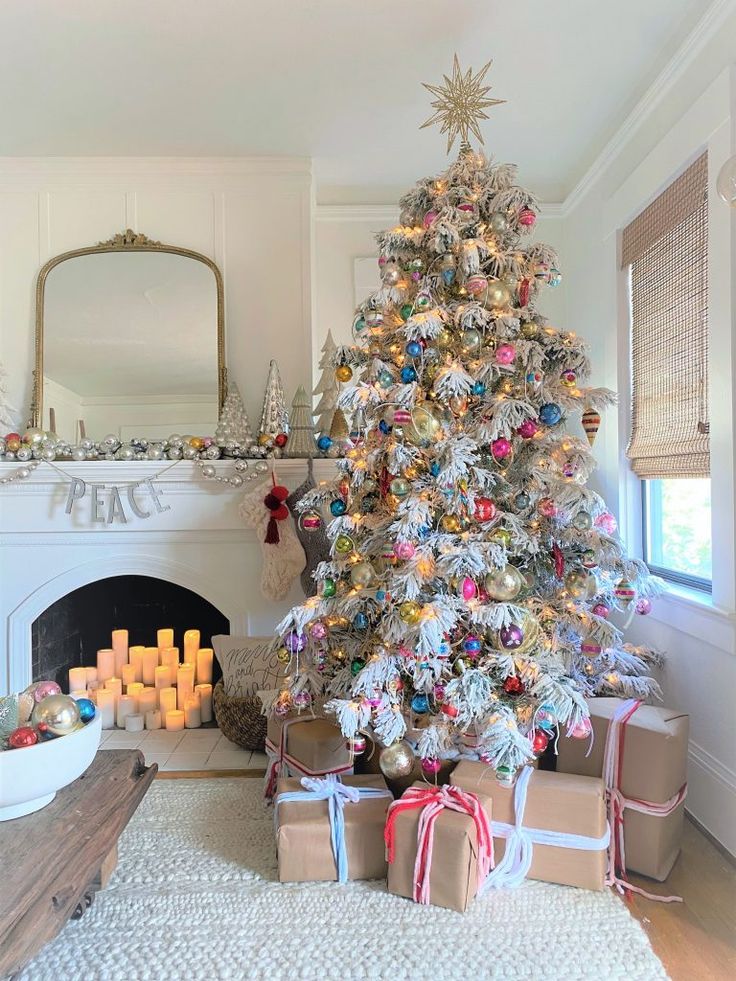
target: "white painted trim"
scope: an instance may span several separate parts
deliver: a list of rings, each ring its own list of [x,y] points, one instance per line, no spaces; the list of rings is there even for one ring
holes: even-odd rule
[[[687,635],[729,654],[736,655],[736,614],[713,604],[706,599],[706,593],[701,601],[673,588],[657,598],[648,617],[654,621],[663,623],[680,634]]]
[[[52,157],[0,157],[0,180],[42,178],[45,183],[66,180],[76,181],[80,178],[156,177],[165,176],[182,177],[266,177],[299,176],[312,178],[312,160],[307,157],[262,156],[256,157],[178,157],[156,156],[134,157]]]
[[[368,205],[346,204],[331,205],[315,204],[315,222],[365,222],[379,225],[383,227],[397,223],[399,218],[399,205]]]
[[[647,120],[675,85],[684,75],[697,57],[717,34],[723,23],[736,9],[736,0],[715,0],[681,45],[679,49],[645,92],[614,135],[606,144],[586,172],[567,195],[561,207],[560,217],[566,217],[576,207],[610,165],[620,154],[633,136]]]
[[[715,778],[726,787],[732,794],[736,795],[736,773],[690,738],[688,754],[690,762],[706,772],[709,778]]]

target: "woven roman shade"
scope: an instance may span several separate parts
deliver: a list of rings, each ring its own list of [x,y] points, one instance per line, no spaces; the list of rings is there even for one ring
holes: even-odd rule
[[[707,154],[701,156],[623,231],[622,265],[631,267],[632,430],[627,453],[634,471],[641,479],[709,477],[707,260]]]

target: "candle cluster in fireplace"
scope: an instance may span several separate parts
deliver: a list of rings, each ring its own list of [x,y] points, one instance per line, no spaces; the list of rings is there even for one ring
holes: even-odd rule
[[[183,638],[183,656],[174,644],[174,631],[170,627],[157,630],[157,646],[129,646],[128,629],[112,630],[111,647],[97,651],[97,667],[74,667],[69,670],[69,693],[76,698],[90,698],[96,705],[102,719],[103,728],[119,728],[134,732],[146,729],[166,729],[174,731],[198,727],[212,720],[212,685],[213,649],[200,647],[200,631],[195,629],[185,630]]]

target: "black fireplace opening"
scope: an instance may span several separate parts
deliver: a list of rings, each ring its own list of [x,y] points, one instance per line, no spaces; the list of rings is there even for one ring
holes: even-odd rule
[[[95,667],[98,649],[111,648],[111,630],[122,628],[129,630],[129,645],[157,646],[157,629],[164,627],[174,628],[174,643],[183,655],[183,634],[189,628],[201,630],[200,647],[212,647],[211,636],[230,633],[230,621],[213,605],[193,591],[174,583],[148,576],[126,575],[105,578],[78,588],[49,606],[32,624],[32,681],[55,680],[64,691],[68,691],[68,669],[80,666]],[[216,658],[213,665],[213,684],[222,676]]]

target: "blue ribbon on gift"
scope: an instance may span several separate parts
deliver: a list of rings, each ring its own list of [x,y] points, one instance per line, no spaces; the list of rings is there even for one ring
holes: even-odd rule
[[[324,777],[303,777],[300,782],[305,789],[301,791],[289,791],[279,794],[275,801],[275,813],[278,814],[278,806],[282,803],[326,800],[328,804],[328,813],[330,826],[331,844],[337,870],[338,881],[345,884],[348,880],[348,861],[345,834],[344,808],[347,803],[356,803],[363,799],[392,797],[391,792],[385,789],[344,785],[336,774],[329,774]]]

